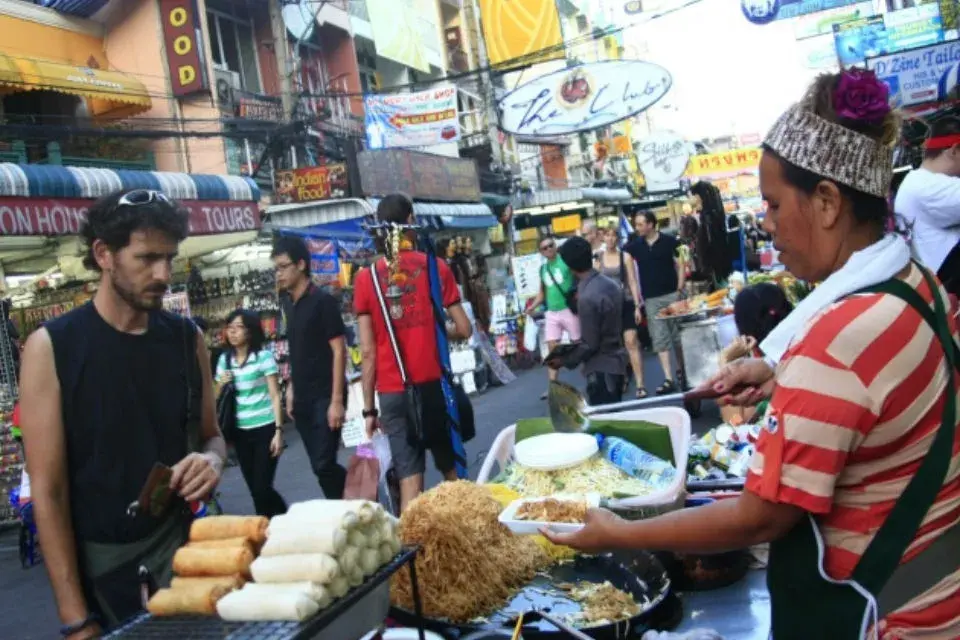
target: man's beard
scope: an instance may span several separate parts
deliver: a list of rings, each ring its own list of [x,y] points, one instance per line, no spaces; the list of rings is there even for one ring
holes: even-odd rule
[[[137,311],[148,312],[162,308],[162,295],[155,298],[148,298],[144,296],[139,296],[125,283],[118,279],[115,273],[110,273],[111,285],[121,299],[132,308]]]

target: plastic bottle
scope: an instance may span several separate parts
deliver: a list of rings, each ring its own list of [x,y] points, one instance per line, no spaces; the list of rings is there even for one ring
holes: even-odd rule
[[[662,459],[621,438],[615,437],[605,437],[601,434],[596,435],[601,455],[631,476],[648,482],[655,488],[659,489],[669,486],[675,478],[677,472],[673,465]]]
[[[191,511],[196,518],[200,518],[204,517],[208,515],[208,510],[207,505],[205,501],[190,501],[189,506]]]

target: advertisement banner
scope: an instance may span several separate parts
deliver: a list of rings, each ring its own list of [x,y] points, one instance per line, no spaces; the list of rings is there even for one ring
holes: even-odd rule
[[[824,11],[849,6],[857,3],[863,0],[741,0],[741,10],[746,19],[755,24],[767,24],[776,20],[790,19],[805,15],[817,13]]]
[[[833,33],[805,39],[797,43],[801,64],[809,69],[818,70],[836,69],[839,64]]]
[[[90,199],[65,199],[14,197],[0,197],[0,236],[67,236],[79,234],[81,226],[85,219],[88,209],[96,200]],[[189,232],[191,236],[249,231],[259,229],[261,225],[259,204],[252,202],[228,201],[198,201],[181,200],[177,202],[189,211]]]
[[[365,125],[368,148],[375,149],[427,146],[457,141],[461,137],[457,105],[457,88],[453,85],[440,85],[424,91],[392,94],[372,94],[364,96],[365,108]]]
[[[934,4],[929,4],[845,23],[833,26],[838,59],[842,65],[847,66],[860,64],[867,58],[942,42],[944,37],[938,6]]]
[[[638,145],[636,153],[638,162],[649,192],[661,192],[677,190],[695,148],[680,135],[670,131],[652,132]]]
[[[203,91],[208,88],[199,39],[200,27],[195,0],[159,0],[164,45],[171,84],[171,93],[178,98]]]
[[[479,0],[483,31],[488,55],[491,64],[495,65],[510,61],[532,63],[563,58],[564,54],[559,17],[556,1],[552,0]],[[539,55],[530,55],[538,52],[545,52]]]
[[[426,73],[430,73],[430,65],[428,61],[425,43],[436,41],[438,37],[436,21],[437,7],[428,0],[365,0],[378,55]]]
[[[730,151],[717,153],[695,155],[690,160],[687,171],[688,176],[703,176],[754,171],[758,170],[762,150],[758,148],[742,148]]]
[[[311,258],[310,273],[315,276],[320,275],[335,275],[339,274],[340,268],[337,244],[334,240],[311,237],[305,239]]]
[[[874,3],[868,0],[846,7],[838,8],[802,16],[796,19],[794,23],[795,39],[801,40],[827,34],[833,36],[833,26],[860,19],[869,17],[875,14]]]
[[[889,86],[892,106],[897,107],[913,106],[938,100],[938,86],[942,77],[949,71],[960,63],[960,42],[952,41],[944,43],[867,59],[867,67],[872,70]]]
[[[308,167],[292,170],[276,171],[275,196],[279,203],[296,203],[310,201],[343,198],[348,195],[348,186],[347,167],[342,162],[318,167]]]

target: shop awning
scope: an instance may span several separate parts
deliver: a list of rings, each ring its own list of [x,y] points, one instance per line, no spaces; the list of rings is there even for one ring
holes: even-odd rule
[[[28,58],[13,58],[19,73],[19,80],[7,84],[27,90],[47,90],[77,96],[88,99],[90,114],[95,117],[114,118],[123,118],[138,114],[150,109],[152,102],[146,87],[136,77],[119,72],[72,65],[65,63]]]
[[[0,52],[0,87],[6,87],[21,83],[22,76],[20,71],[12,58]],[[2,93],[3,89],[0,89],[0,93]]]
[[[161,191],[176,200],[200,200],[257,202],[260,198],[260,189],[249,177],[106,169],[29,164],[0,163],[0,196],[35,198],[62,198],[95,199],[119,190],[136,189],[151,189]]]
[[[375,213],[379,198],[361,199],[349,199],[318,201],[314,202],[271,206],[266,210],[274,227],[281,228],[310,228],[325,227],[329,233],[333,230],[330,224],[347,221],[356,221],[356,226],[350,226],[351,231],[359,227],[360,220]],[[486,204],[476,203],[434,203],[414,202],[414,212],[418,220],[435,228],[489,228],[498,224],[490,209]]]
[[[626,203],[635,197],[628,190],[621,188],[586,187],[581,188],[556,189],[539,191],[522,195],[516,206],[515,214],[547,214],[561,211],[592,207],[597,203],[611,204]]]
[[[106,5],[109,0],[41,0],[35,3],[65,14],[86,18],[91,17]]]

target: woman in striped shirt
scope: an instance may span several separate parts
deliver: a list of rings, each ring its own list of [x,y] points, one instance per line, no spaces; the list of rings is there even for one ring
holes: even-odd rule
[[[273,486],[277,465],[277,460],[283,449],[282,431],[283,417],[278,378],[278,368],[272,351],[264,347],[265,337],[258,314],[247,310],[235,310],[227,319],[226,332],[228,347],[221,356],[217,365],[216,376],[218,388],[233,380],[236,391],[237,427],[233,436],[233,443],[243,476],[251,493],[257,514],[269,517],[287,512],[286,503]]]
[[[871,71],[849,69],[818,78],[804,98],[783,114],[766,137],[760,165],[761,191],[769,209],[763,225],[773,236],[782,261],[797,278],[821,284],[759,345],[767,358],[732,362],[709,384],[728,401],[751,405],[768,396],[770,401],[742,496],[637,522],[626,522],[601,509],[588,512],[585,528],[574,534],[548,535],[553,542],[583,549],[638,548],[710,553],[770,542],[768,573],[774,639],[954,640],[960,637],[960,453],[957,402],[960,387],[958,330],[941,283],[912,261],[905,239],[885,234],[886,200],[892,174],[892,147],[899,135],[898,119],[888,106],[888,88]]]

